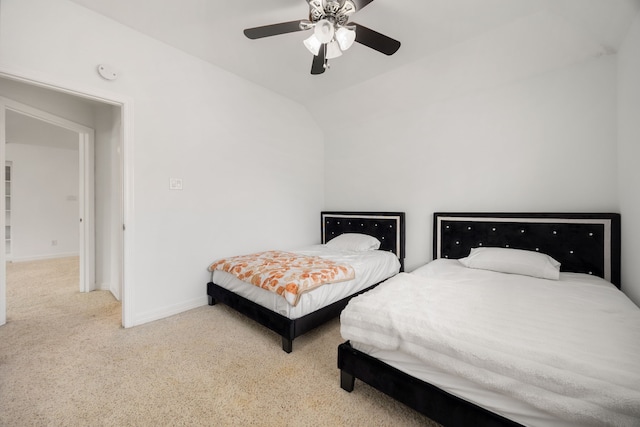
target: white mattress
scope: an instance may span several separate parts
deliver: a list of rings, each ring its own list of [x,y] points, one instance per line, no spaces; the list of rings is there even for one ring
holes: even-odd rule
[[[350,265],[355,269],[355,276],[353,280],[325,285],[319,287],[301,295],[299,301],[296,306],[292,306],[281,296],[237,279],[234,275],[218,270],[213,271],[212,281],[218,285],[290,319],[296,319],[319,309],[397,274],[400,268],[400,263],[396,255],[391,252],[377,250],[364,252],[344,251],[336,251],[324,245],[315,245],[289,252],[310,256],[316,256]]]
[[[640,425],[640,309],[610,283],[593,276],[562,272],[559,282],[464,268],[458,261],[440,259],[408,275],[399,275],[362,297],[354,298],[341,315],[341,334],[357,349],[461,398],[527,426]],[[406,294],[412,297],[397,299],[401,315],[385,311],[394,295]],[[417,329],[397,332],[396,325],[416,318]],[[526,369],[516,368],[513,362],[521,359]],[[586,410],[595,414],[592,419],[585,419]],[[389,317],[391,323],[380,322],[376,319]],[[531,372],[539,378],[529,380],[526,375]],[[493,325],[486,334],[481,331],[486,325]],[[505,366],[495,362],[496,357],[501,364],[503,360],[512,364]],[[508,348],[499,345],[508,337]],[[446,311],[456,314],[447,321]],[[372,309],[369,313],[362,311],[364,306]],[[524,355],[519,353],[521,348],[527,349]]]

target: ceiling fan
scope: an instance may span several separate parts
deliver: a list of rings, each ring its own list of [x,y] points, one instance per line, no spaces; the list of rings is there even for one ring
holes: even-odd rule
[[[400,42],[354,22],[349,21],[350,15],[370,4],[374,0],[306,0],[309,6],[309,19],[292,21],[269,25],[245,29],[244,34],[251,39],[257,39],[282,34],[313,29],[313,34],[304,41],[304,45],[314,56],[311,69],[311,74],[322,74],[329,66],[328,60],[341,56],[353,43],[357,42],[387,55],[393,55],[400,47]]]

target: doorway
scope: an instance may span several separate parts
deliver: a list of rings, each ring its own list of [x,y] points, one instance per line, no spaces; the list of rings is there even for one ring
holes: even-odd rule
[[[115,290],[99,281],[97,289],[111,290],[122,303],[122,326],[127,327],[133,326],[127,296],[130,292],[125,285],[130,272],[125,268],[131,255],[124,247],[131,248],[131,238],[125,244],[124,227],[125,219],[131,216],[126,204],[130,199],[128,190],[130,183],[126,179],[129,166],[126,160],[131,148],[126,142],[132,140],[131,129],[128,125],[132,120],[131,100],[126,98],[98,96],[87,90],[74,90],[50,82],[46,83],[7,72],[0,67],[0,84],[5,78],[12,83],[23,85],[28,88],[29,95],[33,95],[33,91],[44,90],[75,100],[94,103],[112,112],[111,123],[114,129],[110,138],[116,152],[103,168],[109,168],[111,187],[106,190],[98,185],[98,192],[109,193],[114,204],[108,213],[100,212],[97,216],[108,217],[109,227],[101,226],[97,234],[99,238],[106,227],[112,238],[107,244],[107,249],[97,245],[100,261],[86,262],[86,259],[95,259],[96,233],[93,217],[95,213],[94,198],[89,192],[94,186],[94,154],[100,159],[100,153],[95,154],[95,136],[93,129],[71,122],[59,121],[60,117],[53,117],[42,111],[33,111],[23,104],[4,100],[0,114],[0,162],[5,163],[5,111],[18,111],[60,125],[75,132],[78,140],[82,187],[78,197],[81,210],[78,220],[80,231],[82,233],[80,254],[86,258],[82,264],[81,291],[90,291],[96,287],[96,270],[113,274],[118,286]],[[6,268],[4,251],[0,251],[0,321],[0,326],[6,321]],[[101,142],[105,140],[103,127],[101,135]],[[3,193],[0,201],[5,202]],[[7,230],[2,222],[3,232]],[[55,107],[46,109],[55,111]],[[102,153],[103,157],[111,154]]]
[[[72,144],[71,149],[75,148],[77,152],[78,182],[77,196],[73,194],[68,196],[69,202],[74,202],[73,198],[77,197],[78,239],[77,250],[80,268],[79,285],[79,292],[88,292],[95,289],[95,249],[94,232],[95,228],[94,203],[95,198],[94,185],[94,129],[89,128],[57,116],[7,98],[0,97],[0,111],[4,117],[4,138],[5,160],[12,160],[6,157],[6,144],[14,141],[8,141],[6,137],[8,130],[14,130],[19,126],[25,127],[21,132],[26,133],[31,132],[32,138],[39,139],[41,144],[45,142],[53,146],[64,147]],[[7,193],[8,186],[6,173],[3,198],[5,215],[4,231],[6,243],[11,233],[15,234],[10,222],[11,195]],[[69,229],[68,218],[63,218],[55,224],[58,229]],[[44,252],[42,239],[37,239],[41,242],[34,242],[36,246],[40,246],[39,252]],[[51,181],[66,171],[52,173]],[[59,242],[55,238],[50,244],[57,246]],[[46,142],[42,137],[41,132],[47,135]],[[69,248],[75,249],[76,245],[68,244]],[[51,166],[43,162],[42,167]],[[34,234],[44,230],[33,230]],[[54,209],[48,215],[54,216]],[[61,251],[52,250],[53,253]],[[44,222],[41,217],[39,222]]]

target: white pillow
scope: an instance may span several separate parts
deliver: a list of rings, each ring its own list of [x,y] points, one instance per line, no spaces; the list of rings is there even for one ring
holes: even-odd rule
[[[554,280],[558,280],[560,272],[560,263],[551,257],[545,254],[537,252],[524,250],[492,247],[484,247],[480,248],[472,248],[468,257],[459,260],[463,265],[469,268],[481,269],[507,273],[524,275]]]
[[[337,250],[362,251],[376,250],[380,248],[381,242],[373,236],[357,233],[343,233],[326,243],[327,246]]]

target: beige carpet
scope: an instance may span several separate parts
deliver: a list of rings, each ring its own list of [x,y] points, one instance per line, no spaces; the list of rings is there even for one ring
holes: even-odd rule
[[[340,389],[336,357],[338,344],[342,342],[337,319],[295,340],[293,353],[283,353],[279,336],[223,306],[203,307],[172,317],[129,329],[121,329],[121,307],[109,292],[99,291],[83,294],[78,291],[78,258],[64,259],[7,264],[7,324],[0,328],[0,426],[204,426],[211,425],[298,426],[436,426],[430,420],[359,381],[351,394]]]

